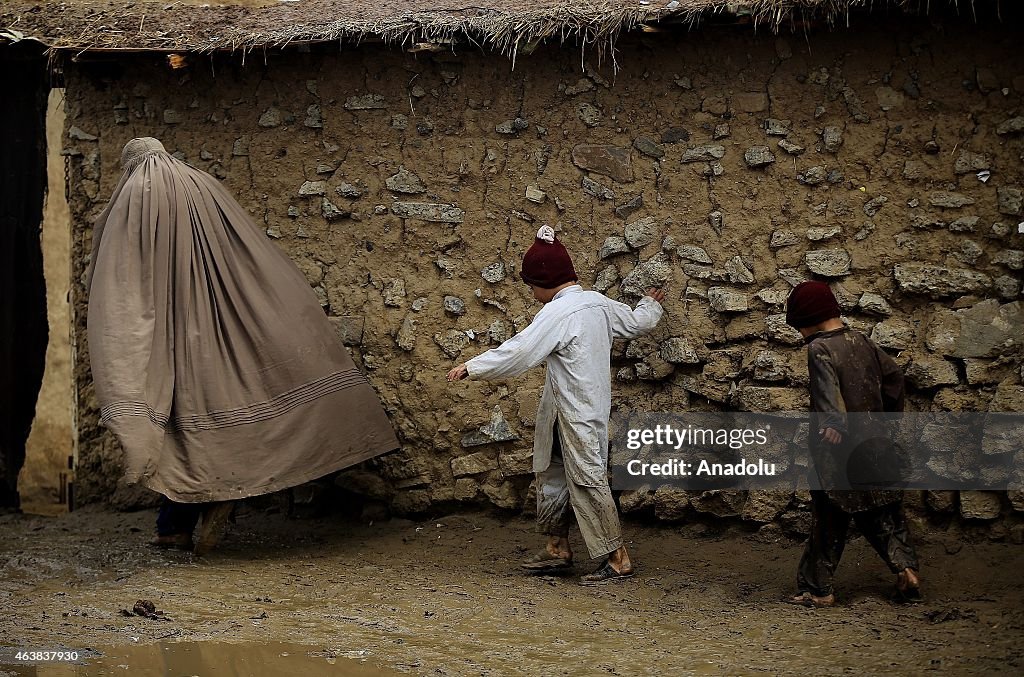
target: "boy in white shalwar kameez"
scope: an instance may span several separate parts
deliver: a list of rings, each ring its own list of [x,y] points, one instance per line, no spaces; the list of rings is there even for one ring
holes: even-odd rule
[[[582,290],[568,253],[548,225],[543,227],[524,258],[521,276],[544,306],[527,328],[509,340],[449,371],[448,381],[466,378],[492,380],[510,378],[546,361],[547,367],[544,387],[536,419],[533,468],[537,476],[538,528],[549,536],[547,547],[522,566],[537,573],[571,568],[573,555],[568,541],[571,505],[591,556],[605,558],[600,567],[580,582],[590,584],[628,578],[634,571],[622,541],[618,515],[608,482],[608,423],[611,406],[611,377],[610,356],[613,339],[632,339],[651,331],[661,318],[664,292],[651,288],[634,310],[597,292]]]

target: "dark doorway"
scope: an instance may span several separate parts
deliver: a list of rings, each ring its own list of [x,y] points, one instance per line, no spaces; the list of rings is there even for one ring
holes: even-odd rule
[[[40,46],[32,41],[0,47],[0,91],[5,92],[5,102],[0,108],[0,208],[0,509],[19,507],[17,478],[25,459],[25,450],[43,374],[48,335],[45,286],[40,235],[47,181],[45,124],[49,86],[47,61]]]

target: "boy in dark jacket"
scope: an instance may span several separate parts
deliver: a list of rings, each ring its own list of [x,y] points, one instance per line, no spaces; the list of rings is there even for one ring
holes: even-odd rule
[[[843,456],[839,449],[851,449],[878,438],[878,425],[868,416],[846,417],[847,412],[901,412],[904,406],[903,374],[892,358],[861,333],[847,328],[841,320],[838,304],[829,286],[823,282],[802,282],[792,290],[787,303],[787,323],[799,330],[807,343],[812,418],[811,453],[824,490],[812,490],[812,530],[798,569],[798,594],[786,601],[805,606],[832,606],[835,602],[832,582],[845,545],[850,517],[897,577],[897,596],[909,601],[919,597],[918,563],[902,511],[902,492],[889,490],[836,490],[831,478],[842,476],[835,466]]]

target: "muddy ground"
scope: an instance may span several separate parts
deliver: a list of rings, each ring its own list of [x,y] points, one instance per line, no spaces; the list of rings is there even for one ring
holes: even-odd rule
[[[778,602],[791,589],[801,544],[790,541],[767,543],[737,531],[694,537],[694,529],[624,524],[640,574],[633,581],[597,589],[578,586],[575,578],[539,578],[520,575],[517,562],[539,543],[529,520],[477,514],[453,515],[422,522],[395,520],[367,525],[336,518],[289,519],[270,505],[242,510],[220,549],[206,559],[149,548],[153,513],[121,514],[90,508],[57,518],[0,517],[0,644],[25,648],[91,648],[110,655],[126,649],[174,642],[225,643],[236,648],[268,642],[274,656],[289,655],[277,642],[315,656],[356,657],[383,675],[396,671],[439,675],[566,674],[916,673],[926,669],[950,673],[1021,672],[1024,657],[1024,588],[1019,581],[1024,549],[1008,543],[962,543],[950,533],[920,539],[927,602],[917,606],[897,606],[887,600],[892,578],[861,537],[850,543],[840,574],[840,608],[810,611]],[[155,619],[123,614],[141,599],[151,600],[164,615]]]

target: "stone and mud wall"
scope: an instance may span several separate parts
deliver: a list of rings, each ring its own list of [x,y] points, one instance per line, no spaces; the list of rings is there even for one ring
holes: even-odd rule
[[[652,335],[617,347],[612,359],[616,410],[794,410],[808,405],[806,357],[799,336],[783,322],[783,303],[791,286],[810,277],[831,281],[849,324],[872,336],[905,367],[914,410],[1024,411],[1021,365],[1022,193],[1024,189],[1024,66],[1013,27],[916,20],[877,22],[859,19],[852,30],[777,35],[728,26],[675,35],[627,36],[617,45],[617,70],[574,47],[543,47],[515,62],[474,50],[411,54],[378,46],[261,53],[241,57],[191,57],[174,70],[160,54],[67,64],[67,150],[71,168],[80,458],[79,497],[129,506],[139,495],[118,485],[119,450],[100,426],[89,374],[82,276],[90,246],[91,224],[119,179],[119,149],[132,136],[155,135],[176,155],[222,179],[268,236],[296,261],[387,409],[403,449],[340,476],[339,484],[405,513],[476,504],[531,510],[531,429],[543,375],[540,369],[510,383],[444,382],[444,371],[515,334],[538,309],[516,271],[540,224],[556,226],[585,284],[629,303],[648,285],[666,285],[666,316]],[[807,496],[776,492],[702,494],[662,490],[621,495],[622,510],[693,521],[725,517],[767,530],[802,534],[809,521]],[[941,524],[959,516],[998,538],[1024,539],[1024,493],[932,492],[907,499],[918,520]]]

